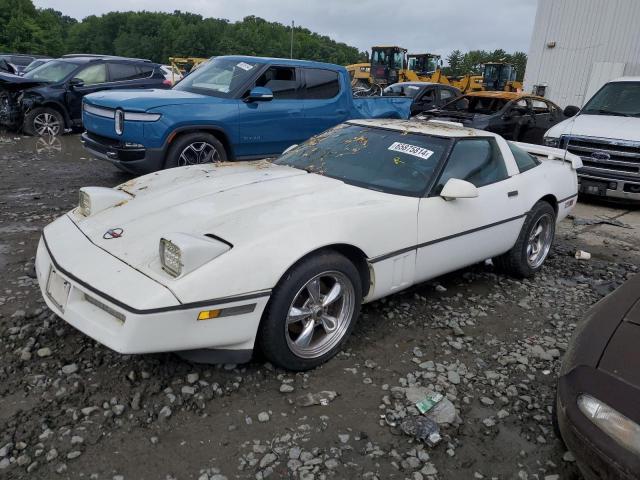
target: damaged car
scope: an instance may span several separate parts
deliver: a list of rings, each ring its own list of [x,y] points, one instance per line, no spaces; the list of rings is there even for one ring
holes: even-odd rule
[[[336,355],[354,328],[362,303],[379,299],[440,275],[491,258],[503,270],[519,277],[529,277],[540,271],[550,251],[557,222],[566,217],[575,205],[580,158],[558,149],[508,142],[493,133],[434,122],[379,120],[350,120],[286,151],[274,161],[208,163],[165,170],[137,178],[115,188],[87,187],[80,190],[78,206],[45,227],[37,250],[36,275],[47,306],[74,327],[117,352],[128,354],[174,351],[191,360],[239,363],[250,359],[254,349],[260,349],[269,361],[280,367],[298,371],[312,369]]]
[[[566,118],[562,110],[555,104],[547,99],[528,94],[513,92],[493,91],[470,92],[438,108],[428,112],[418,117],[424,119],[434,119],[458,122],[468,127],[482,129],[496,133],[509,140],[519,141],[538,144],[542,144],[545,132],[550,128]]]
[[[567,446],[574,455],[586,480],[611,479],[637,480],[640,470],[640,370],[638,366],[640,336],[640,275],[636,275],[591,308],[578,328],[564,357],[559,377],[554,420],[554,426]]]
[[[31,135],[61,135],[65,130],[82,126],[82,100],[85,95],[103,90],[158,88],[169,88],[159,65],[143,60],[104,56],[72,56],[51,60],[20,76],[7,73],[0,73],[0,125],[20,129],[25,133]]]

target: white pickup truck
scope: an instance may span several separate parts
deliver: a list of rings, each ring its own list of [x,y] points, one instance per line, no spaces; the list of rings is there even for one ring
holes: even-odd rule
[[[565,148],[570,152],[580,156],[584,166],[578,172],[580,192],[588,194],[636,201],[640,201],[640,77],[622,77],[607,83],[593,96],[581,110],[572,106],[566,107],[565,114],[572,117],[556,125],[547,131],[544,138],[545,145],[555,147]]]

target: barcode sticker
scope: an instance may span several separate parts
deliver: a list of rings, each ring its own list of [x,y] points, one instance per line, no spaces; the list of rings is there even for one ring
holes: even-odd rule
[[[434,152],[423,147],[397,142],[395,142],[387,148],[389,150],[403,153],[424,159],[428,159],[432,156]]]
[[[252,70],[253,66],[249,64],[244,62],[241,62],[236,65],[236,66],[246,71]]]

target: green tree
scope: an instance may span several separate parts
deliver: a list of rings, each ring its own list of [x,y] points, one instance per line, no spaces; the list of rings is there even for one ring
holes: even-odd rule
[[[455,76],[463,75],[465,72],[462,71],[462,67],[464,56],[461,51],[456,49],[449,54],[446,59],[449,67],[445,67],[445,74]]]

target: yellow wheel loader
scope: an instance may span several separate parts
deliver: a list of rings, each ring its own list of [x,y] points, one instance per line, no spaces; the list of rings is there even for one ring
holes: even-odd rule
[[[484,65],[484,70],[482,78],[483,90],[492,91],[521,92],[523,87],[522,82],[517,81],[516,78],[517,73],[515,67],[511,64],[500,62],[489,62]]]

